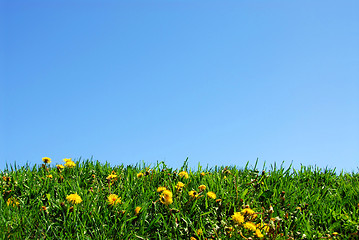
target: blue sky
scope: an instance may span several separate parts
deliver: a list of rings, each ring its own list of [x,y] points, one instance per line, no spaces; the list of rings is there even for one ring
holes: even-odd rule
[[[249,161],[251,166],[259,157],[259,165],[281,163],[299,168],[301,164],[333,168],[350,172],[358,170],[359,144],[359,1],[246,1],[172,1],[0,1],[0,170],[6,164],[41,164],[41,158],[45,156],[52,158],[53,164],[62,162],[63,158],[93,158],[102,162],[108,161],[111,165],[136,164],[143,160],[148,164],[163,160],[170,167],[179,168],[188,156],[190,166],[236,165],[241,167]]]

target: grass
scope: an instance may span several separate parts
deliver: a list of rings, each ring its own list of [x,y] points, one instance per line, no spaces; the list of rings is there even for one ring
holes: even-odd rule
[[[90,160],[70,162],[67,166],[62,167],[47,163],[37,166],[9,167],[0,173],[0,239],[7,239],[235,239],[358,239],[359,193],[359,173],[341,173],[337,175],[334,170],[303,166],[299,169],[285,168],[272,165],[269,170],[246,166],[240,169],[234,166],[220,166],[204,169],[199,165],[196,172],[189,169],[186,160],[180,169],[172,169],[161,162],[153,166],[112,166]],[[77,194],[82,201],[78,203],[73,202],[66,198],[71,194]],[[160,186],[165,187],[168,191],[157,191]]]

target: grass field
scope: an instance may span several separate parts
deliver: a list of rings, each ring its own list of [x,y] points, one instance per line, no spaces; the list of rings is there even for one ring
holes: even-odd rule
[[[0,239],[192,239],[358,239],[359,217],[359,173],[344,173],[336,174],[334,170],[303,166],[299,169],[285,168],[273,165],[269,168],[247,165],[240,168],[233,166],[215,166],[204,169],[199,165],[195,172],[188,168],[187,159],[180,169],[173,169],[160,162],[155,165],[113,166],[90,160],[78,160],[64,159],[64,162],[43,158],[37,166],[9,166],[0,173],[1,190],[0,205]]]

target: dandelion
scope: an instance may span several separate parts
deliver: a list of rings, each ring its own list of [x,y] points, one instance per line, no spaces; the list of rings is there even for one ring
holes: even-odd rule
[[[52,176],[51,174],[46,176],[51,179],[53,178],[53,175]]]
[[[57,164],[56,166],[59,171],[60,171],[65,168],[64,165],[60,164]]]
[[[196,231],[197,235],[202,235],[203,234],[203,230],[201,229],[199,229]]]
[[[190,240],[198,240],[194,237],[190,237]]]
[[[263,238],[264,236],[259,229],[256,229],[255,231],[255,235],[259,238]]]
[[[111,194],[107,197],[107,201],[108,205],[115,205],[121,203],[121,197],[117,197],[119,196],[115,194]]]
[[[243,227],[250,230],[254,232],[256,231],[256,225],[252,222],[248,222],[244,223]]]
[[[198,192],[197,192],[193,190],[191,191],[189,191],[189,195],[193,198],[198,198],[199,196]]]
[[[63,161],[66,162],[71,162],[73,160],[70,158],[64,158]]]
[[[141,207],[137,206],[139,207],[136,207],[134,211],[136,216],[137,215],[138,215],[141,209]]]
[[[168,205],[173,203],[173,201],[172,196],[173,196],[171,191],[167,190],[164,190],[160,196],[160,200],[162,204]]]
[[[51,158],[45,157],[43,157],[42,160],[45,164],[47,164],[51,163]]]
[[[19,206],[19,203],[16,198],[12,197],[10,197],[7,201],[7,206],[13,205],[11,206],[14,206],[12,207]]]
[[[255,219],[257,216],[253,210],[249,208],[246,208],[242,210],[241,213],[243,215],[246,217],[248,216],[249,217]]]
[[[178,191],[182,190],[182,188],[186,185],[184,183],[180,182],[178,182],[176,186],[175,186],[177,190]]]
[[[239,212],[233,212],[235,213],[231,216],[233,221],[237,224],[242,224],[244,221],[244,216]]]
[[[65,159],[63,160],[67,163],[63,164],[67,167],[72,168],[76,166],[76,164],[70,159],[69,161],[65,161]]]
[[[259,223],[258,225],[257,223],[257,229],[259,227],[264,230],[264,231],[268,233],[270,230],[270,226],[269,225],[265,223],[263,224]]]
[[[199,191],[203,191],[207,188],[206,187],[205,185],[201,185],[198,187]]]
[[[145,175],[141,172],[137,174],[137,178],[140,178],[144,176]]]
[[[115,171],[112,171],[110,175],[105,179],[109,180],[113,180],[111,179],[116,180],[117,180],[117,176]]]
[[[207,193],[207,195],[209,198],[216,199],[216,194],[215,193],[210,191],[210,192]]]
[[[163,187],[161,186],[157,188],[157,192],[161,192],[168,189],[165,188],[167,187]]]
[[[82,202],[82,200],[80,196],[76,193],[75,194],[71,194],[66,197],[67,201],[73,204],[78,204]]]
[[[178,174],[180,177],[184,177],[186,179],[190,178],[189,177],[188,173],[185,171],[183,171]]]
[[[203,172],[202,171],[200,175],[202,176],[205,176],[205,173]]]

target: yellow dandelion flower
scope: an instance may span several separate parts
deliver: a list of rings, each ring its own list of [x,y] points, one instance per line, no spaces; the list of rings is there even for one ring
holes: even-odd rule
[[[164,190],[160,196],[160,199],[161,203],[162,203],[166,205],[172,204],[173,202],[172,196],[173,196],[171,191],[168,190]]]
[[[168,189],[165,188],[167,187],[163,187],[161,186],[157,188],[157,192],[161,192]]]
[[[237,224],[242,224],[244,221],[244,216],[239,212],[233,212],[235,213],[231,216],[233,221]]]
[[[70,160],[71,161],[67,161],[64,165],[69,168],[72,168],[76,166],[76,164],[74,162]]]
[[[142,208],[138,206],[139,207],[136,207],[134,211],[136,216],[137,215],[138,215],[140,211]]]
[[[190,237],[190,240],[198,240],[194,237]]]
[[[46,176],[51,179],[53,178],[53,175],[52,176],[51,174]]]
[[[203,172],[202,171],[200,175],[202,176],[205,176],[205,173]]]
[[[66,162],[71,162],[73,160],[70,158],[64,158],[63,161]]]
[[[51,163],[51,158],[45,157],[43,157],[42,160],[45,164]]]
[[[201,229],[199,229],[196,231],[197,235],[202,235],[203,234],[203,230]]]
[[[171,197],[172,199],[173,195],[172,192],[169,190],[164,190],[162,193],[163,196],[167,197]]]
[[[179,191],[186,185],[184,183],[180,182],[178,182],[176,186],[175,186],[178,191]]]
[[[110,194],[107,198],[108,205],[113,205],[120,204],[121,202],[121,197],[117,197],[119,196],[115,194]]]
[[[141,172],[137,174],[137,178],[140,178],[144,176],[145,175]]]
[[[193,198],[198,198],[199,196],[198,192],[197,192],[193,190],[191,192],[190,190],[188,194]]]
[[[207,195],[209,198],[216,199],[216,194],[215,193],[210,191],[210,192],[207,193]]]
[[[259,229],[256,229],[255,231],[255,235],[260,238],[263,238],[264,236]]]
[[[185,171],[183,171],[179,173],[178,176],[183,177],[186,179],[190,178],[189,177],[188,173]]]
[[[254,210],[253,212],[253,210],[249,208],[246,208],[242,210],[241,213],[243,215],[246,217],[251,217],[249,218],[255,219],[257,217],[257,213],[256,215]]]
[[[112,180],[117,180],[117,175],[112,173],[105,179],[109,180],[114,179]]]
[[[245,223],[244,223],[243,227],[252,231],[255,232],[257,228],[256,229],[256,225],[252,222],[247,222]]]
[[[64,169],[65,168],[64,165],[60,164],[57,164],[56,166],[58,170]]]
[[[10,197],[7,201],[7,206],[8,206],[12,205],[13,207],[18,206],[19,206],[19,203],[17,199],[13,197]]]
[[[207,188],[206,187],[205,185],[201,185],[198,187],[199,191],[203,191]]]
[[[71,194],[66,197],[67,201],[73,204],[78,204],[82,202],[82,200],[80,196],[76,193],[75,194]]]

